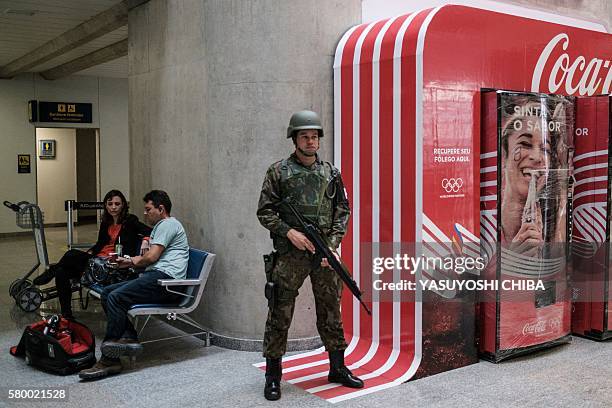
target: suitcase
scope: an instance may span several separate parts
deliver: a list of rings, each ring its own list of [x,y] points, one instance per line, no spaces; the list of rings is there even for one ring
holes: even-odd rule
[[[53,316],[48,320],[43,320],[32,324],[26,327],[18,345],[11,347],[10,352],[12,356],[25,358],[26,364],[33,366],[45,371],[63,375],[74,374],[84,369],[92,367],[96,362],[95,351],[95,337],[89,328],[82,323]],[[50,322],[55,318],[54,328],[50,328]]]

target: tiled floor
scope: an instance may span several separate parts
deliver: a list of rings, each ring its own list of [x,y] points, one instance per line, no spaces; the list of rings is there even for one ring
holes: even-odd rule
[[[17,343],[26,324],[40,319],[40,315],[57,311],[56,301],[46,302],[38,313],[25,313],[18,309],[8,294],[9,283],[24,274],[35,262],[34,246],[30,237],[0,239],[0,350],[4,351],[0,356],[0,407],[12,405],[7,399],[8,389],[40,387],[67,387],[69,398],[61,407],[225,407],[284,406],[293,408],[330,405],[330,404],[284,382],[282,399],[275,403],[267,402],[262,396],[263,374],[251,365],[262,360],[259,353],[241,352],[214,347],[205,347],[203,342],[192,337],[146,345],[134,368],[119,375],[95,382],[82,382],[74,375],[63,377],[44,373],[25,365],[24,361],[8,355],[8,348]],[[338,404],[342,406],[369,407],[582,407],[612,407],[612,342],[601,343],[575,338],[571,344],[496,365],[485,362],[404,384],[394,388]],[[105,319],[98,302],[94,301],[85,312],[75,307],[76,317],[88,325],[96,334],[98,345],[104,332]],[[62,228],[46,229],[50,261],[56,261],[66,249],[66,231]],[[171,335],[178,330],[156,321],[146,335],[153,337],[161,333]],[[96,225],[78,228],[78,241],[94,241],[96,234]],[[15,406],[61,406],[57,403],[32,402],[13,404]]]

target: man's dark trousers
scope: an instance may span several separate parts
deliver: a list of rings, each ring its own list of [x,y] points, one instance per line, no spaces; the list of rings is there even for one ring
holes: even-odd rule
[[[170,304],[177,303],[181,300],[182,296],[169,292],[162,286],[157,283],[158,279],[172,279],[172,277],[158,270],[144,272],[139,278],[129,281],[116,283],[105,287],[101,295],[101,302],[107,316],[107,328],[104,341],[125,338],[137,339],[137,333],[127,317],[127,313],[132,305],[141,304]]]

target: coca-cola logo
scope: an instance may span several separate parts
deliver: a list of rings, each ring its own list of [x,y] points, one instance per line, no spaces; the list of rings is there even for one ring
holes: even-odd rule
[[[578,55],[573,61],[567,51],[570,43],[569,36],[565,33],[560,33],[550,40],[540,55],[533,72],[531,90],[539,93],[542,77],[545,69],[549,70],[549,74],[545,92],[554,93],[565,93],[569,95],[582,95],[609,94],[612,81],[612,64],[610,60],[598,58],[592,58],[588,61],[584,56]]]
[[[544,333],[546,330],[547,324],[546,326],[546,321],[536,321],[538,322],[531,323],[527,323],[523,328],[522,334],[524,335],[531,334],[537,335],[538,334]]]
[[[559,330],[561,327],[561,320],[559,317],[555,317],[547,320],[538,320],[534,322],[525,324],[522,331],[522,335],[534,335],[536,336],[541,335],[550,331]]]

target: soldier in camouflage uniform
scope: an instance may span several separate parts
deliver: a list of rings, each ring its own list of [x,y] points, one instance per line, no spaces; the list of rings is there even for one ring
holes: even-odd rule
[[[289,158],[272,164],[266,173],[258,205],[257,216],[262,225],[270,231],[275,250],[274,255],[268,257],[266,272],[268,283],[273,289],[273,302],[269,302],[270,307],[265,328],[263,354],[267,361],[264,394],[268,400],[280,399],[281,359],[286,350],[287,336],[293,315],[296,296],[306,277],[310,276],[316,306],[317,328],[330,357],[330,369],[328,380],[355,388],[363,388],[363,382],[352,374],[344,364],[344,352],[346,348],[340,310],[342,282],[338,275],[328,267],[327,259],[318,258],[313,245],[300,229],[298,220],[281,201],[289,200],[306,219],[319,225],[327,237],[331,248],[336,249],[346,231],[350,214],[350,210],[339,171],[328,162],[321,161],[316,153],[319,148],[319,139],[324,136],[320,120],[316,112],[302,111],[294,114],[291,118],[286,137],[292,139],[296,149]]]

